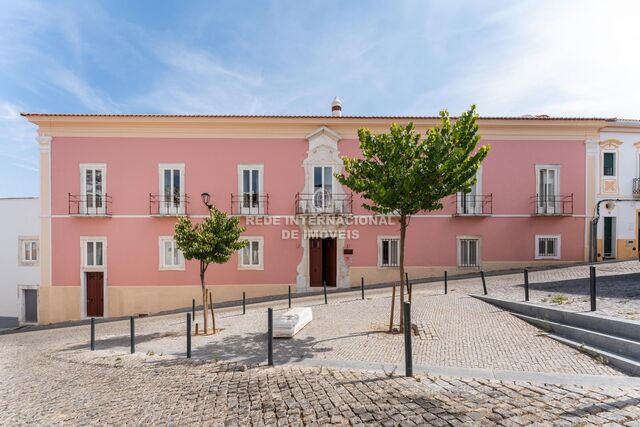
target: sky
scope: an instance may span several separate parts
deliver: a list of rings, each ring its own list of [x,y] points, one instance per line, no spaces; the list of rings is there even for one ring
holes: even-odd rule
[[[0,0],[0,197],[38,196],[38,153],[35,127],[20,116],[20,112],[258,114],[330,114],[330,102],[336,94],[342,99],[344,115],[434,115],[444,108],[457,115],[475,103],[481,115],[547,114],[552,115],[640,118],[640,1],[537,0],[533,1],[411,1],[319,0],[291,1],[49,0]]]

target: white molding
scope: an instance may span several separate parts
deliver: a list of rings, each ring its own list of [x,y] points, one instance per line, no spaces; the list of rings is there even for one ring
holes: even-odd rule
[[[534,238],[534,259],[539,260],[557,259],[557,260],[561,259],[561,234],[536,234]],[[543,256],[539,254],[538,249],[538,241],[542,238],[557,238],[557,256]]]
[[[254,270],[264,270],[264,236],[241,236],[241,240],[247,240],[251,245],[251,242],[258,242],[259,261],[259,265],[244,265],[242,253],[244,249],[240,249],[237,253],[238,259],[237,268],[239,271]]]
[[[40,248],[40,241],[39,236],[18,236],[18,266],[28,266],[26,267],[35,266],[39,266],[40,264],[41,251]],[[37,246],[36,252],[37,260],[25,260],[23,256],[24,254],[24,243],[35,241]]]
[[[179,251],[179,261],[180,261],[179,265],[173,266],[168,266],[164,265],[164,242],[171,241],[175,242],[174,236],[158,236],[159,257],[158,264],[159,271],[183,271],[186,269],[185,264],[185,260],[184,256],[178,248],[176,243],[175,250]]]
[[[103,214],[106,213],[106,209],[107,201],[104,197],[107,193],[107,163],[79,163],[80,175],[80,187],[79,194],[82,198],[86,198],[86,170],[94,170],[94,182],[95,180],[95,170],[101,170],[102,174],[102,191],[100,196],[103,197],[101,209],[94,208],[95,212],[99,214]],[[80,204],[79,209],[80,214],[84,214],[87,213],[87,206],[81,201],[79,201]],[[94,196],[95,194],[95,187],[94,189]]]
[[[101,271],[106,270],[108,264],[107,257],[107,236],[80,236],[81,262],[81,271]],[[103,245],[103,251],[102,255],[103,257],[103,264],[99,266],[91,266],[87,265],[86,260],[86,242],[101,242]]]
[[[39,319],[35,322],[25,322],[26,312],[26,303],[24,297],[24,290],[36,290],[37,294],[37,301],[36,303],[37,307],[36,315],[39,316],[40,296],[39,289],[39,285],[35,284],[25,285],[27,284],[17,284],[17,304],[18,310],[17,314],[19,325],[25,325],[38,324]]]
[[[243,216],[252,213],[259,215],[264,215],[264,204],[260,197],[267,194],[264,181],[264,164],[238,164],[237,167],[238,196],[240,196],[238,209],[239,215]],[[243,187],[243,170],[258,170],[259,189],[258,194],[258,211],[254,212],[249,208],[243,208],[242,205],[243,198],[242,197],[244,192]]]
[[[377,235],[377,267],[380,269],[399,269],[400,253],[401,250],[400,245],[400,235]],[[382,242],[385,240],[398,240],[398,265],[383,265],[382,260]]]
[[[456,235],[456,265],[457,269],[464,270],[474,270],[481,269],[482,265],[482,238],[477,235]],[[477,240],[476,257],[476,266],[461,266],[461,259],[460,255],[461,249],[461,240]]]
[[[180,204],[176,213],[177,214],[184,214],[186,207],[186,201],[181,198],[185,193],[186,168],[184,163],[158,163],[158,193],[159,197],[164,197],[164,175],[163,171],[166,169],[176,169],[180,170],[180,188],[179,190],[181,199],[180,200]],[[161,214],[166,214],[171,213],[162,208],[162,203],[158,200],[158,212]]]

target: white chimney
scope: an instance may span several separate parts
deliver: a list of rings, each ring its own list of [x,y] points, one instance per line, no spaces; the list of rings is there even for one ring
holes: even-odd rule
[[[332,116],[342,116],[342,103],[340,99],[336,96],[333,100],[331,106],[332,104]]]

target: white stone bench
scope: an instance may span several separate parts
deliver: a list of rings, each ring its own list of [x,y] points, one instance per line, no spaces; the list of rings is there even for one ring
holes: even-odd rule
[[[300,307],[291,309],[278,316],[274,316],[273,325],[273,336],[281,338],[291,338],[312,320],[312,311],[310,307]]]

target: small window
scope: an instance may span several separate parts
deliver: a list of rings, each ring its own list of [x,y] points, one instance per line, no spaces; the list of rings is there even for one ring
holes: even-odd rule
[[[37,238],[19,238],[19,265],[26,266],[33,266],[38,264],[39,256],[39,242]]]
[[[536,248],[535,259],[560,259],[560,236],[550,235],[539,235],[535,237],[535,244]]]
[[[458,267],[463,268],[476,268],[480,266],[480,261],[479,250],[480,244],[479,239],[475,238],[459,238],[458,241]]]
[[[82,239],[83,255],[83,266],[86,268],[95,268],[104,267],[106,264],[106,258],[105,254],[106,250],[106,240],[102,239]]]
[[[385,238],[380,240],[380,266],[385,267],[395,267],[399,265],[399,239],[389,239]]]
[[[173,237],[169,236],[161,236],[159,240],[160,242],[160,270],[184,270],[185,265],[183,253],[179,250]]]
[[[244,237],[249,243],[239,251],[239,269],[263,269],[263,239],[258,237]]]
[[[603,175],[606,176],[615,176],[615,153],[611,152],[606,152],[604,153],[603,154]]]

